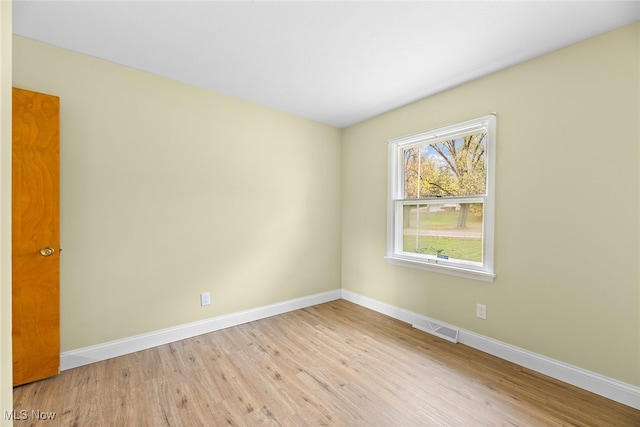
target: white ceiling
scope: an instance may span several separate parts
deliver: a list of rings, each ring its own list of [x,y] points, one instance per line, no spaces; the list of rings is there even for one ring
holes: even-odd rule
[[[333,1],[66,1],[13,0],[13,29],[15,34],[237,97],[339,127],[345,127],[435,93],[640,19],[640,1],[466,1]]]

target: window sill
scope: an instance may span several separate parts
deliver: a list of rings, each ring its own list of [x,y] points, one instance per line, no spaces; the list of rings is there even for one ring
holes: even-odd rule
[[[389,256],[385,256],[386,261],[391,264],[414,268],[450,275],[489,282],[493,282],[496,275],[492,273],[470,269],[468,269],[446,265],[431,263],[396,257]]]

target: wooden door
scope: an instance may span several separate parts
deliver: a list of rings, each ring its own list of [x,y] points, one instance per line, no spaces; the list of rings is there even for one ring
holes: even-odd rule
[[[59,317],[59,112],[59,97],[13,88],[12,230],[12,268],[13,369],[14,385],[23,384],[59,374],[60,346]]]

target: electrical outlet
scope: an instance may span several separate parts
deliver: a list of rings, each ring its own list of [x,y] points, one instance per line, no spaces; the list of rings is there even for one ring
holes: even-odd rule
[[[480,319],[486,320],[486,312],[487,308],[486,305],[477,303],[479,304],[476,305],[476,317]]]
[[[206,293],[201,293],[200,297],[201,301],[201,306],[205,306],[210,305],[211,301],[210,292],[204,292]]]

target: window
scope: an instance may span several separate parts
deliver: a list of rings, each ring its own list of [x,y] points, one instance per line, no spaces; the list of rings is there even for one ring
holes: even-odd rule
[[[392,263],[489,281],[494,279],[493,262],[495,136],[495,114],[479,118],[389,141],[389,188],[387,260]]]

